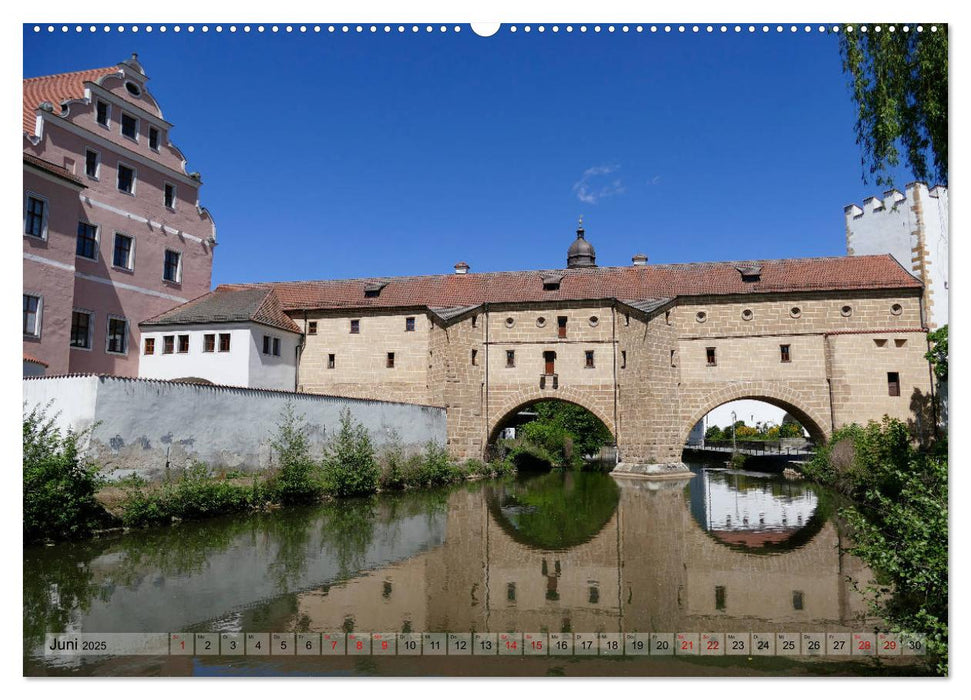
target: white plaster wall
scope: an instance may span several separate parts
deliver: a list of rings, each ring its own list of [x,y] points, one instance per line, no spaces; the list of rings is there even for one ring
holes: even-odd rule
[[[869,199],[863,203],[863,213],[855,216],[849,211],[846,216],[847,234],[847,246],[852,250],[854,255],[879,255],[890,253],[907,271],[913,271],[912,251],[915,241],[912,234],[917,228],[912,210],[912,200],[899,200],[895,195],[884,198]]]
[[[38,407],[44,409],[48,418],[53,418],[56,426],[64,433],[69,429],[80,431],[90,428],[94,424],[98,382],[98,378],[93,375],[83,377],[39,377],[23,381],[23,408],[25,414]]]
[[[296,388],[296,350],[300,339],[300,335],[257,324],[252,324],[249,357],[249,379],[247,386],[258,388],[274,389],[293,392]],[[263,354],[263,336],[279,338],[281,347],[279,356]]]
[[[949,323],[949,229],[948,190],[942,187],[932,189],[925,200],[924,214],[926,231],[925,235],[928,257],[928,269],[933,296],[933,303],[928,320],[932,327],[940,327]]]
[[[948,323],[949,259],[949,233],[948,190],[942,186],[929,189],[923,183],[915,183],[908,187],[905,196],[892,191],[881,198],[870,199],[863,203],[862,209],[854,206],[846,208],[847,245],[854,255],[873,255],[891,253],[905,269],[918,276],[918,268],[912,252],[917,243],[917,223],[912,207],[917,197],[922,205],[928,279],[934,303],[926,319],[931,327],[939,327]]]
[[[152,327],[143,331],[140,351],[139,376],[143,378],[160,379],[174,379],[190,377],[200,377],[216,384],[245,387],[250,386],[250,355],[253,343],[251,324],[216,324],[205,327],[172,326]],[[176,335],[175,347],[177,351],[177,337],[180,333],[190,335],[188,353],[163,354],[163,336]],[[209,353],[203,352],[204,336],[207,332],[216,334],[216,352]],[[229,352],[218,352],[219,334],[228,332],[231,336]],[[155,338],[155,350],[153,355],[144,355],[144,340],[149,337]]]
[[[337,432],[342,409],[349,409],[353,419],[367,429],[377,450],[387,445],[392,434],[396,432],[406,452],[418,450],[430,440],[444,445],[446,438],[445,409],[418,405],[250,389],[173,383],[153,380],[85,376],[79,377],[23,379],[25,404],[30,405],[52,403],[53,410],[61,412],[60,426],[82,428],[98,421],[91,434],[90,456],[117,477],[136,472],[148,478],[163,476],[167,462],[175,470],[200,460],[217,469],[256,470],[276,466],[271,444],[286,404],[292,404],[295,413],[305,417],[313,454],[321,455],[329,439]]]

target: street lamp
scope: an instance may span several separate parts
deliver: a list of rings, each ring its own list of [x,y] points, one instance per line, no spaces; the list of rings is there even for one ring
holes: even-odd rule
[[[737,419],[735,410],[731,412],[732,420],[732,438],[733,448],[732,453],[734,458],[736,451],[736,423]]]

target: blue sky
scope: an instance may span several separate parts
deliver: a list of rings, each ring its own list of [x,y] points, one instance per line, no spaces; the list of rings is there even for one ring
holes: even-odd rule
[[[24,31],[24,77],[112,65],[136,50],[151,79],[149,87],[174,125],[172,138],[203,177],[202,202],[214,215],[220,244],[215,253],[213,283],[443,273],[463,259],[476,271],[562,267],[580,214],[601,265],[627,265],[634,252],[644,252],[655,263],[845,254],[843,207],[882,190],[862,182],[859,150],[854,141],[854,115],[834,36],[814,33],[601,33],[516,31],[483,38],[469,31],[385,33],[251,33],[158,32],[34,33],[28,24]],[[901,188],[911,177],[900,171],[896,185]]]

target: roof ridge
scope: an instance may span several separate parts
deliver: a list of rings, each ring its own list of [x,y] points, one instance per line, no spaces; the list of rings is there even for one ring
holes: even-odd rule
[[[176,306],[170,308],[154,316],[139,322],[142,323],[146,323],[153,322],[162,317],[172,313],[190,304],[197,302],[205,297],[214,294],[215,290],[211,290],[192,299],[190,299]]]
[[[597,274],[604,271],[619,270],[655,270],[661,268],[676,268],[710,266],[719,266],[731,267],[744,264],[749,265],[757,264],[862,260],[870,258],[884,258],[890,254],[880,254],[847,256],[841,255],[814,257],[787,258],[747,259],[723,261],[705,261],[652,264],[643,266],[624,265],[601,266],[586,268],[549,268],[518,270],[501,270],[464,273],[461,277],[469,278],[513,274],[575,273],[582,274]],[[286,280],[251,283],[238,283],[237,286],[267,286],[328,283],[344,283],[378,281],[405,281],[438,278],[459,278],[455,273],[444,272],[440,273],[413,275],[381,275],[341,278],[301,280]]]
[[[49,74],[22,79],[24,82],[33,81],[49,78],[54,78],[77,75],[86,73],[106,71],[107,72],[119,72],[117,64],[110,67],[85,69],[74,71],[70,71],[59,73]]]

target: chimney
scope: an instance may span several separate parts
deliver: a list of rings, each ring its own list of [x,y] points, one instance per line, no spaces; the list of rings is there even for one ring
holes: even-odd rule
[[[470,266],[465,262],[457,262],[454,267],[455,274],[465,274],[469,272]]]
[[[646,266],[648,261],[648,256],[642,253],[638,253],[632,256],[632,261],[634,266]]]

